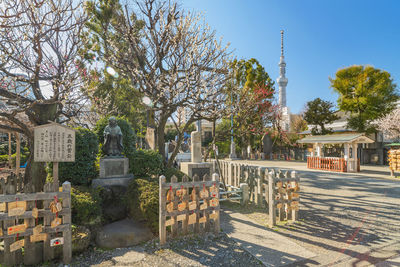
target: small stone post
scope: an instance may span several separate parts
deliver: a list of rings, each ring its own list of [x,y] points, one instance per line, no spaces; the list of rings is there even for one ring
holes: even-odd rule
[[[240,188],[242,192],[241,206],[242,205],[244,205],[248,203],[249,199],[249,187],[247,183],[240,183]]]

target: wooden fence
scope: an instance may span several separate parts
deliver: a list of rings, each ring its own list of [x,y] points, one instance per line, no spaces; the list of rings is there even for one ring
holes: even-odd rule
[[[347,163],[345,159],[343,158],[334,158],[314,157],[308,157],[307,160],[307,168],[331,171],[342,172],[346,172],[347,170]]]
[[[182,182],[177,182],[177,178],[173,176],[170,183],[166,183],[166,176],[160,176],[159,187],[159,228],[160,244],[165,244],[167,237],[167,229],[171,237],[175,237],[181,233],[185,235],[190,232],[210,231],[212,229],[217,234],[220,230],[220,223],[219,188],[219,179],[218,174],[213,174],[211,182],[208,175],[203,176],[203,181],[198,181],[198,178],[193,177],[193,181],[189,181],[188,177],[184,176]]]
[[[33,193],[33,187],[29,186],[24,186],[24,193],[17,193],[18,185],[17,180],[11,178],[6,181],[1,180],[0,201],[0,240],[4,240],[3,263],[7,266],[22,264],[27,265],[39,264],[42,261],[51,261],[55,256],[55,246],[63,245],[63,260],[64,264],[69,264],[72,256],[71,239],[71,186],[69,182],[64,182],[61,193],[58,186],[49,183],[44,186],[44,192]],[[38,248],[42,245],[43,249]]]
[[[280,221],[290,219],[297,220],[300,201],[299,190],[300,177],[296,171],[288,172],[284,172],[280,170],[276,171],[272,168],[261,167],[227,161],[219,161],[221,172],[221,179],[228,188],[240,188],[242,195],[242,203],[250,202],[256,205],[266,207],[269,213],[270,226],[276,225],[276,218]]]

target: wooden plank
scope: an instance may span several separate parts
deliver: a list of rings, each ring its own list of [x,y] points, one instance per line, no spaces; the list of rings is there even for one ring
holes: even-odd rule
[[[9,220],[18,218],[19,219],[27,219],[34,218],[34,217],[31,210],[29,211],[25,211],[22,215],[16,216],[8,216],[8,213],[0,213],[0,220]],[[38,210],[38,217],[41,217],[50,216],[54,214],[49,210],[46,210],[42,209],[40,210]],[[59,215],[65,215],[71,212],[71,209],[69,208],[65,208],[59,212]]]
[[[54,234],[54,233],[66,230],[69,226],[68,224],[62,224],[57,227],[57,230],[56,228],[52,228],[49,226],[43,227],[43,231],[41,232],[45,233]],[[33,235],[33,231],[34,227],[29,227],[31,228],[27,228],[24,233],[22,233],[18,234],[19,237],[23,237]],[[8,236],[7,231],[3,231],[3,236],[1,237],[5,239],[8,238],[16,238],[17,235],[15,234],[9,235]]]
[[[40,193],[21,194],[21,193],[9,195],[0,195],[0,202],[14,202],[17,197],[19,201],[26,201],[43,200],[54,199],[54,196],[57,196],[59,198],[63,198],[68,197],[68,194],[63,192],[38,192]]]
[[[184,187],[188,187],[192,188],[193,186],[197,187],[201,187],[202,188],[204,183],[207,187],[211,186],[213,183],[213,181],[196,181],[198,182],[193,182],[175,183],[163,183],[162,186],[164,188],[168,188],[172,187],[172,189],[178,189],[182,186]],[[1,199],[0,197],[0,201],[1,203]]]
[[[163,186],[166,180],[165,176],[160,176],[159,179],[159,230],[160,244],[162,245],[166,243],[166,220],[165,216],[166,192]]]

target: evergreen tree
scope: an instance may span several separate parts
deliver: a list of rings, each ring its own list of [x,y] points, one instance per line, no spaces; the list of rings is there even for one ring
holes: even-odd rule
[[[339,93],[338,106],[340,110],[351,113],[347,126],[359,132],[372,132],[376,131],[376,126],[371,122],[384,116],[389,113],[394,109],[396,101],[400,99],[396,87],[390,74],[383,70],[377,69],[371,66],[353,66],[338,70],[335,78],[330,78],[332,88]]]

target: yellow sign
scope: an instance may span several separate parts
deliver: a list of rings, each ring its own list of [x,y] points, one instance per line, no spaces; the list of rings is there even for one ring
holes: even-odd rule
[[[24,245],[24,239],[20,239],[22,240],[19,240],[15,242],[10,245],[10,252],[13,252],[17,250],[22,248]]]
[[[45,233],[41,233],[39,234],[35,234],[31,236],[30,237],[30,242],[35,243],[33,242],[46,241],[47,239],[47,234]]]
[[[43,230],[43,225],[41,224],[38,225],[33,228],[33,235],[37,235],[41,233]]]
[[[178,204],[178,211],[181,211],[185,210],[187,205],[186,206],[186,202],[182,202]]]
[[[51,223],[51,228],[54,228],[60,225],[61,225],[62,221],[62,219],[58,217],[54,219]]]
[[[9,217],[14,216],[20,216],[24,214],[25,213],[25,209],[21,208],[14,208],[8,211],[8,215]]]
[[[32,215],[34,218],[38,218],[38,215],[39,213],[37,208],[33,208],[32,211]]]
[[[26,230],[26,225],[24,224],[21,224],[17,225],[8,227],[8,235],[16,234],[25,232]]]
[[[197,207],[197,205],[195,201],[191,201],[193,202],[189,202],[189,210],[195,210]]]
[[[194,213],[190,215],[189,216],[188,223],[189,225],[192,224],[196,223],[196,214]]]
[[[186,219],[186,215],[184,214],[179,215],[177,217],[177,221],[182,221]]]
[[[166,205],[166,208],[168,212],[173,212],[174,208],[174,204],[175,203],[171,202],[170,203]]]
[[[10,210],[16,208],[23,208],[25,211],[27,207],[27,205],[26,201],[17,201],[15,202],[9,202],[8,205],[8,210]]]
[[[210,206],[213,207],[217,207],[219,204],[219,200],[216,198],[214,198],[210,200]]]
[[[3,202],[1,203],[0,204],[0,212],[4,212],[6,209],[6,204],[7,203]]]

